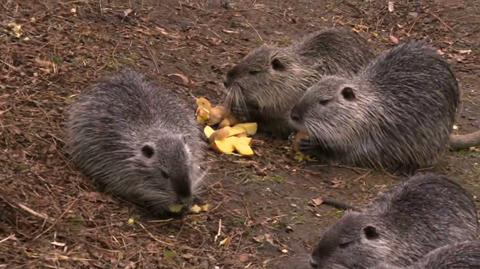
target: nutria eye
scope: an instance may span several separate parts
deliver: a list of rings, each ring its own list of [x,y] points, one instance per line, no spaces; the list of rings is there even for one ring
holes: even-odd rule
[[[329,103],[331,101],[328,99],[322,99],[318,101],[320,105],[325,105]]]
[[[144,145],[141,150],[143,155],[147,158],[151,158],[154,154],[154,149],[149,145]]]
[[[162,170],[161,169],[161,174],[163,178],[168,179],[169,177],[169,175],[166,171]]]
[[[278,59],[273,59],[271,63],[273,69],[277,71],[284,71],[285,69],[285,65]]]
[[[251,70],[250,69],[249,74],[254,75],[258,74],[261,72],[257,70]]]
[[[379,235],[375,227],[371,226],[368,226],[363,229],[363,230],[365,234],[365,237],[369,240],[377,239],[379,236]]]
[[[346,87],[342,89],[341,93],[344,99],[346,99],[348,101],[352,101],[356,98],[355,97],[354,89],[353,89],[349,87]]]

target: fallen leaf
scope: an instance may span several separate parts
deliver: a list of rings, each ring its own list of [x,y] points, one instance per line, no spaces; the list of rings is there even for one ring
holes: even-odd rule
[[[240,262],[244,263],[248,261],[249,259],[249,255],[247,254],[240,254],[238,258]]]
[[[323,203],[323,199],[320,197],[316,197],[318,198],[311,199],[311,204],[315,206],[319,206]]]
[[[187,253],[185,254],[183,254],[182,257],[188,260],[193,258],[195,256],[193,254]]]
[[[399,43],[399,39],[396,37],[392,35],[389,35],[389,38],[392,43],[397,44]]]
[[[133,11],[133,10],[129,8],[129,9],[124,10],[124,11],[123,14],[124,12],[124,17],[126,17],[132,13]]]
[[[389,1],[388,4],[388,10],[389,12],[393,12],[394,10],[394,2],[393,1]]]
[[[190,79],[186,76],[182,74],[178,73],[175,73],[171,74],[167,74],[167,77],[170,77],[177,78],[177,81],[182,84],[185,85],[189,85],[191,83]],[[179,78],[179,82],[178,80]]]
[[[18,24],[14,22],[11,22],[7,24],[7,27],[9,27],[11,31],[11,35],[17,38],[20,38],[22,35],[23,34],[22,29],[22,25]]]

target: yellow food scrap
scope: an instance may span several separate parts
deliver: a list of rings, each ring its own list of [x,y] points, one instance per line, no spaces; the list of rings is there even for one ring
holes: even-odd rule
[[[234,146],[235,150],[240,154],[244,156],[250,156],[254,155],[254,153],[251,147],[247,144],[235,143]]]
[[[212,127],[208,126],[205,126],[204,131],[205,136],[208,138],[212,137],[211,136],[215,131]]]
[[[226,108],[222,106],[217,106],[210,109],[210,111],[209,118],[207,124],[209,125],[213,125],[217,124],[221,122],[225,116],[227,112]]]
[[[133,225],[135,222],[134,218],[129,218],[127,222],[129,225]]]
[[[238,123],[238,120],[231,114],[227,116],[219,123],[219,127],[222,128],[226,126],[230,126],[234,125]]]
[[[220,140],[214,140],[212,144],[213,148],[221,153],[230,154],[232,154],[235,149],[234,146],[235,140],[236,142],[235,137],[227,137],[227,138]]]
[[[201,207],[195,204],[196,205],[193,205],[190,209],[191,212],[196,213],[200,213],[201,211]]]
[[[246,133],[246,129],[241,127],[237,125],[234,126],[230,128],[229,136],[234,136],[244,134]],[[226,127],[225,127],[223,128],[228,128]]]
[[[182,208],[183,210],[183,205],[181,204],[174,204],[170,205],[168,209],[169,209],[169,211],[173,213],[177,213],[181,212]]]
[[[206,110],[210,110],[212,107],[211,103],[204,97],[200,97],[196,99],[196,103],[198,107],[202,107],[208,109]]]
[[[234,128],[239,127],[237,128],[242,128],[246,131],[247,135],[249,135],[251,136],[256,134],[258,126],[257,127],[257,123],[253,122],[249,122],[251,123],[240,123],[233,126]]]
[[[247,123],[238,123],[238,120],[233,117],[225,107],[220,105],[213,107],[211,103],[204,97],[196,98],[197,107],[196,114],[198,123],[206,123],[207,125],[203,130],[211,145],[216,151],[226,154],[231,154],[235,151],[244,156],[251,156],[255,153],[250,146],[252,139],[247,136],[256,134],[257,130],[257,123],[253,122]],[[209,126],[211,125],[216,125],[217,123],[220,128],[216,130]]]
[[[198,109],[197,107],[196,116],[197,117],[196,119],[198,123],[204,123],[208,121],[210,116],[210,111],[203,107],[199,107]]]
[[[207,212],[209,210],[210,206],[209,204],[205,204],[201,205],[194,204],[190,209],[190,211],[197,214],[201,212]]]
[[[222,128],[215,131],[209,138],[209,139],[211,142],[217,140],[222,140],[230,136],[230,127],[227,126],[227,127]]]

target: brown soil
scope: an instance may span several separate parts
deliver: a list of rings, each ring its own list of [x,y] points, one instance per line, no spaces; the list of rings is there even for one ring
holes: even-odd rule
[[[480,2],[472,0],[396,1],[393,12],[388,11],[386,1],[337,0],[315,1],[241,0],[93,1],[36,1],[2,0],[0,7],[0,268],[274,268],[280,262],[284,268],[297,268],[289,257],[309,252],[322,230],[341,215],[340,211],[324,206],[314,206],[311,199],[330,196],[358,206],[364,204],[378,192],[400,179],[384,173],[355,168],[322,166],[316,163],[300,163],[293,160],[287,142],[257,136],[254,145],[257,155],[250,159],[209,153],[208,160],[211,170],[203,199],[214,207],[207,213],[190,215],[180,220],[153,220],[144,218],[130,205],[96,192],[89,180],[81,176],[72,166],[64,152],[63,125],[66,106],[96,78],[129,65],[151,75],[163,85],[193,101],[192,96],[203,96],[219,101],[223,91],[222,81],[227,69],[250,50],[264,42],[285,45],[305,33],[335,25],[351,27],[363,34],[378,51],[392,46],[395,39],[426,38],[439,48],[454,67],[463,91],[463,105],[458,118],[459,132],[468,132],[480,128]],[[480,153],[475,151],[450,152],[434,170],[454,176],[474,193],[480,193]],[[12,22],[22,26],[20,32],[12,29]],[[134,224],[128,224],[129,218],[134,218]]]

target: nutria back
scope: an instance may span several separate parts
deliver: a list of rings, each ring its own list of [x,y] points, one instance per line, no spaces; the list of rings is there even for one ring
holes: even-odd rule
[[[289,111],[307,89],[323,76],[341,73],[356,73],[373,59],[374,55],[367,41],[352,31],[340,28],[332,28],[310,34],[288,47],[280,48],[268,45],[264,45],[252,51],[228,72],[225,83],[227,91],[225,102],[236,116],[246,120],[260,122],[259,127],[264,130],[282,136],[288,135],[291,130],[288,121],[288,115]]]
[[[380,168],[392,171],[411,172],[419,168],[433,165],[446,150],[453,125],[456,111],[459,101],[459,91],[457,81],[449,65],[434,49],[422,42],[412,41],[397,46],[379,56],[356,76],[330,76],[324,78],[308,90],[291,112],[291,118],[296,128],[306,130],[312,138],[301,145],[302,149],[326,162],[336,162],[353,165]]]
[[[398,269],[402,268],[409,269],[476,269],[480,268],[480,241],[467,241],[459,243],[452,244],[441,247],[432,251],[416,262],[413,265],[405,267],[400,267],[389,264],[382,263],[374,267],[374,269]]]
[[[360,211],[348,211],[341,219],[326,230],[312,253],[312,264],[320,268],[369,268],[381,261],[397,266],[406,266],[419,259],[431,251],[439,247],[468,240],[475,240],[478,233],[478,224],[476,208],[472,196],[456,183],[444,176],[432,174],[418,175],[380,195],[370,204]]]
[[[200,180],[199,159],[202,154],[203,143],[201,139],[201,133],[193,118],[193,111],[189,109],[185,101],[181,99],[173,92],[156,85],[140,73],[129,70],[125,70],[115,75],[104,79],[96,83],[87,91],[79,96],[69,110],[67,126],[67,148],[73,162],[83,174],[92,179],[101,190],[130,201],[149,210],[153,214],[163,214],[171,204],[180,203],[188,204]]]

